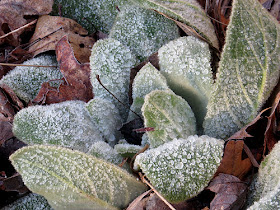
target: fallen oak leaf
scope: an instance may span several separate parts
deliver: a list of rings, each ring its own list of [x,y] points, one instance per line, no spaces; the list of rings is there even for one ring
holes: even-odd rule
[[[60,67],[60,70],[64,78],[62,79],[63,83],[60,85],[58,89],[55,88],[50,85],[49,82],[42,84],[42,87],[36,97],[33,101],[35,103],[41,104],[45,103],[48,104],[57,103],[69,100],[81,100],[87,102],[93,98],[92,86],[90,82],[90,70],[89,63],[80,64],[76,59],[74,55],[73,51],[69,42],[67,36],[63,36],[57,44],[56,49],[57,60]]]
[[[88,31],[78,24],[78,23],[71,19],[57,16],[44,15],[39,18],[36,26],[35,31],[31,39],[30,38],[30,43],[31,43],[39,39],[39,42],[35,43],[29,48],[29,52],[35,56],[46,51],[55,50],[56,46],[59,41],[63,36],[67,35],[70,43],[74,51],[74,54],[78,61],[82,63],[89,62],[89,57],[91,53],[91,49],[95,41],[92,37],[86,36],[88,35]],[[57,33],[50,34],[47,38],[43,39],[45,40],[40,40],[41,38],[54,31]],[[55,30],[62,28],[62,30]]]

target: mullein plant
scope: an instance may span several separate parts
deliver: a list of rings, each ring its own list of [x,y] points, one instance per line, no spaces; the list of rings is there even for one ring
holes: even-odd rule
[[[213,177],[222,159],[225,139],[249,122],[255,117],[276,84],[279,77],[279,25],[256,0],[234,0],[226,41],[221,57],[216,82],[212,78],[210,60],[211,56],[208,44],[194,37],[179,37],[178,30],[173,23],[151,10],[159,11],[190,26],[213,47],[218,47],[217,39],[213,33],[213,27],[204,12],[194,0],[187,0],[176,3],[159,0],[129,0],[120,3],[119,12],[115,16],[114,24],[106,29],[110,38],[98,41],[93,47],[90,59],[91,77],[95,98],[89,102],[70,101],[46,106],[29,107],[20,111],[15,117],[13,128],[15,136],[30,145],[17,151],[9,158],[15,168],[22,176],[24,182],[31,191],[44,196],[53,209],[124,209],[133,199],[146,190],[146,186],[125,170],[119,167],[121,156],[130,157],[143,147],[118,142],[122,137],[118,130],[120,124],[140,116],[144,121],[144,126],[154,128],[143,136],[143,142],[149,144],[151,148],[136,157],[134,169],[141,170],[155,188],[171,203],[177,203],[193,197],[202,191]],[[252,199],[256,203],[252,205],[268,208],[278,202],[278,179],[276,173],[269,174],[276,183],[270,187],[260,178],[272,171],[266,165],[271,159],[269,155],[262,165],[256,186],[261,186]],[[130,78],[130,69],[158,50],[160,72],[149,63],[140,70],[133,83],[133,108],[139,116],[135,115],[113,98],[96,79],[96,75],[100,75],[100,80],[119,100],[128,105],[128,94]],[[159,25],[170,30],[162,31]],[[260,195],[268,199],[263,201]],[[132,37],[129,30],[133,30]]]

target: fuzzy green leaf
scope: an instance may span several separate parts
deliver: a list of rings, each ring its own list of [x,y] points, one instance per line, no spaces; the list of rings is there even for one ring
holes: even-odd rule
[[[145,60],[149,56],[158,51],[161,46],[174,39],[179,37],[179,32],[178,28],[174,22],[151,10],[148,10],[134,5],[132,6],[127,6],[121,9],[111,30],[109,36],[110,37],[118,40],[130,48],[140,61]]]
[[[59,79],[63,77],[59,69],[54,67],[34,67],[40,65],[47,66],[57,66],[58,64],[54,56],[47,56],[43,55],[29,60],[22,63],[25,65],[36,65],[33,67],[27,66],[18,66],[7,74],[0,80],[0,84],[5,84],[12,88],[15,93],[18,97],[26,102],[31,101],[35,98],[39,91],[43,82],[46,82],[50,80]],[[58,86],[59,82],[57,82],[51,85]]]
[[[119,154],[124,157],[129,157],[131,158],[138,152],[142,149],[143,149],[143,147],[138,145],[135,145],[126,143],[123,143],[115,145],[114,150]]]
[[[142,108],[142,112],[144,117],[144,123],[145,127],[151,127],[155,130],[147,132],[149,139],[151,147],[156,147],[166,142],[171,141],[175,138],[187,138],[188,136],[196,134],[196,121],[193,113],[190,107],[186,101],[169,90],[155,90],[148,94],[145,98],[145,102]]]
[[[60,103],[43,106],[33,106],[20,110],[15,116],[13,124],[13,132],[17,138],[30,145],[37,144],[58,145],[67,147],[85,152],[88,152],[91,145],[95,142],[103,140],[101,134],[92,121],[90,116],[85,107],[85,103],[81,101],[68,101]]]
[[[160,48],[158,53],[159,57],[159,63],[161,72],[166,78],[168,84],[173,91],[184,98],[190,105],[196,117],[198,130],[201,132],[204,119],[206,112],[206,107],[211,94],[213,83],[211,65],[211,56],[208,44],[194,37],[189,36],[187,37],[182,37],[176,40],[170,42],[161,48]]]
[[[242,127],[252,121],[256,116],[259,110],[266,100],[277,83],[279,76],[280,54],[280,28],[279,24],[262,6],[257,0],[234,0],[230,22],[227,28],[227,34],[226,41],[219,65],[218,75],[213,94],[209,102],[206,118],[204,123],[205,133],[210,136],[218,138],[226,138],[232,135]]]
[[[137,4],[146,8],[155,10],[161,12],[174,19],[184,23],[192,28],[212,44],[215,48],[219,49],[218,39],[215,33],[215,29],[207,15],[196,0],[183,0],[179,1],[167,0],[131,0]]]
[[[94,44],[90,58],[91,78],[91,82],[93,87],[93,91],[96,97],[106,99],[114,103],[119,110],[123,121],[125,121],[127,117],[128,113],[128,109],[111,96],[99,83],[96,78],[96,74],[100,75],[100,79],[104,86],[108,89],[121,101],[125,104],[129,105],[129,100],[128,96],[130,77],[130,69],[136,65],[136,59],[129,49],[116,40],[108,38],[110,39],[101,40]]]
[[[87,154],[77,151],[55,146],[36,145],[22,148],[9,157],[15,168],[21,175],[26,186],[33,192],[43,195],[54,209],[113,209],[124,208],[135,198],[146,190],[146,186],[142,183],[138,181],[132,176],[120,168],[107,162]]]
[[[195,196],[205,188],[214,175],[219,165],[222,158],[224,143],[223,141],[206,136],[190,136],[186,139],[175,139],[172,141],[164,144],[154,149],[151,149],[142,153],[137,156],[134,165],[135,169],[140,167],[152,184],[169,202],[174,203],[180,202]]]

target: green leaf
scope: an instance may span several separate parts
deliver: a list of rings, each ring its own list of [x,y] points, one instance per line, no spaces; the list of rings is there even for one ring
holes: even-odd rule
[[[150,63],[148,63],[144,66],[143,66],[134,79],[132,87],[132,94],[133,102],[131,106],[131,109],[135,112],[140,115],[142,115],[141,110],[142,106],[144,103],[144,97],[149,93],[154,90],[164,90],[169,89],[166,80],[162,74]],[[137,117],[134,113],[130,112],[127,120],[128,122],[136,118]]]
[[[119,40],[122,43],[130,48],[140,61],[142,61],[157,51],[163,45],[176,38],[180,37],[178,28],[174,22],[151,10],[148,10],[134,5],[130,6],[123,7],[119,13],[113,26],[110,32],[109,37]]]
[[[38,144],[57,145],[63,146],[82,151],[87,152],[92,144],[97,141],[103,141],[102,135],[91,120],[91,118],[85,107],[85,103],[81,101],[68,101],[60,103],[43,106],[33,106],[20,110],[15,116],[13,124],[13,132],[16,137],[30,145]]]
[[[125,121],[127,117],[128,113],[128,109],[123,105],[113,98],[111,94],[110,94],[101,86],[96,78],[96,74],[100,75],[100,79],[104,86],[114,94],[119,100],[125,104],[129,105],[129,99],[128,95],[130,78],[130,69],[136,65],[136,58],[129,49],[118,41],[114,39],[108,38],[109,39],[100,40],[94,44],[90,58],[91,78],[91,82],[93,87],[93,91],[96,97],[106,99],[114,103],[119,110],[123,121]]]
[[[145,174],[152,184],[169,202],[174,203],[180,202],[186,200],[195,196],[205,188],[214,175],[221,161],[223,153],[224,141],[205,136],[197,137],[199,136],[190,136],[186,139],[175,139],[172,141],[164,144],[154,149],[151,149],[142,153],[137,156],[134,165],[135,169],[141,169]]]
[[[134,199],[146,190],[146,186],[142,183],[138,181],[124,170],[107,162],[87,154],[77,151],[56,146],[36,145],[38,146],[28,146],[16,151],[10,158],[11,161],[16,170],[20,173],[26,186],[33,192],[44,196],[54,209],[113,209],[124,208]]]
[[[48,203],[46,199],[43,196],[33,193],[28,194],[28,195],[21,198],[9,205],[3,208],[0,209],[2,210],[52,210],[51,206]]]
[[[211,44],[216,48],[219,49],[219,45],[217,37],[215,31],[214,27],[211,22],[207,15],[196,0],[183,0],[179,1],[169,0],[131,0],[134,2],[141,6],[142,6],[148,9],[152,9],[161,12],[170,17],[174,19],[184,23],[192,28],[197,32]]]
[[[280,51],[280,28],[279,24],[262,6],[257,0],[234,0],[230,22],[227,28],[227,34],[226,41],[219,65],[217,79],[213,94],[209,102],[206,118],[204,123],[205,133],[210,136],[224,139],[232,135],[242,127],[252,121],[257,116],[258,112],[269,96],[279,79]]]
[[[121,144],[116,144],[114,148],[115,151],[122,156],[126,158],[126,157],[130,157],[131,158],[142,149],[143,149],[143,147],[138,145],[136,145],[125,143],[119,143]]]
[[[59,79],[63,77],[59,69],[54,67],[34,67],[40,65],[47,66],[57,66],[58,64],[54,56],[43,55],[29,60],[22,63],[25,65],[36,65],[33,67],[29,66],[17,66],[0,80],[0,84],[5,84],[9,86],[15,93],[18,97],[26,102],[32,101],[35,98],[39,91],[43,82],[46,82],[50,80]],[[58,87],[59,82],[51,84]]]
[[[196,121],[193,113],[190,107],[186,101],[169,90],[155,90],[148,94],[145,98],[145,102],[142,108],[142,112],[144,117],[144,123],[145,127],[151,127],[155,130],[147,132],[149,139],[151,147],[156,147],[166,142],[171,141],[175,138],[187,138],[188,136],[196,134]]]
[[[202,126],[206,112],[206,107],[208,103],[208,99],[210,98],[213,85],[211,65],[211,56],[208,44],[192,36],[182,37],[173,41],[172,41],[160,48],[158,54],[161,73],[166,77],[169,87],[178,95],[182,96],[190,105],[195,115],[197,122],[197,127],[199,132],[202,133]]]

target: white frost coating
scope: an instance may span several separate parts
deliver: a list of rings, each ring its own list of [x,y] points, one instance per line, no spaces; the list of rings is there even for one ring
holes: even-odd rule
[[[124,3],[125,5],[127,0],[54,0],[54,10],[56,15],[59,15],[58,8],[59,3],[62,7],[62,16],[70,18],[75,20],[84,27],[92,33],[98,30],[108,34],[111,28],[118,13],[118,8],[122,8],[121,7]]]
[[[4,207],[5,208],[1,208],[1,210],[53,210],[44,197],[40,195],[33,193],[28,194],[28,195],[21,198],[9,205]]]
[[[26,186],[33,192],[43,195],[54,209],[65,209],[69,210],[84,209],[124,209],[134,199],[148,188],[144,184],[138,181],[132,176],[124,170],[116,166],[105,161],[78,151],[56,146],[37,145],[35,146],[30,146],[17,150],[14,154],[10,156],[10,160],[15,168],[21,175]]]
[[[15,136],[26,143],[31,145],[36,144],[59,145],[82,151],[87,152],[93,143],[99,141],[103,141],[101,134],[94,123],[93,123],[85,106],[85,102],[79,101],[68,101],[60,103],[43,106],[33,106],[20,110],[15,116],[13,124],[13,132]]]
[[[134,2],[143,7],[161,12],[174,19],[184,23],[191,27],[207,40],[217,49],[219,49],[219,45],[217,37],[215,31],[214,27],[211,22],[204,10],[201,7],[197,0],[182,0],[178,1],[164,0],[131,0]]]
[[[160,47],[170,41],[179,37],[179,32],[178,28],[174,22],[168,19],[154,11],[145,9],[134,5],[132,6],[127,6],[121,9],[111,30],[109,36],[110,37],[118,40],[130,48],[140,61],[144,60],[149,56],[158,51]]]
[[[224,141],[206,136],[199,136],[201,137],[196,136],[190,136],[186,139],[175,139],[172,141],[164,144],[154,149],[151,149],[142,153],[137,156],[134,165],[134,169],[141,169],[145,174],[152,184],[168,201],[173,203],[180,202],[195,196],[204,189],[212,178],[220,164],[222,158],[224,145]]]
[[[92,120],[95,125],[103,135],[105,139],[112,146],[114,146],[121,136],[121,132],[117,130],[122,127],[122,120],[117,107],[111,102],[107,100],[101,98],[95,97],[95,98],[89,101],[86,105],[87,110],[88,110]]]
[[[264,160],[262,161],[256,178],[252,184],[250,188],[251,188],[251,194],[249,194],[249,200],[252,204],[255,201],[254,207],[256,205],[264,205],[264,203],[268,203],[267,204],[277,202],[278,207],[280,204],[280,169],[279,171],[280,165],[280,142],[278,142],[274,147],[270,153],[270,154],[266,156]],[[268,205],[267,208],[269,207]]]
[[[252,121],[257,115],[259,110],[268,98],[278,81],[280,73],[279,69],[280,61],[280,28],[279,24],[263,7],[258,1],[252,0],[234,0],[230,22],[227,28],[226,44],[225,44],[219,65],[217,77],[213,93],[209,101],[207,109],[207,114],[205,118],[204,127],[205,134],[214,137],[225,139],[231,136],[241,128]]]
[[[110,39],[100,40],[94,44],[90,58],[91,78],[91,82],[93,87],[93,91],[96,97],[106,99],[114,103],[118,108],[120,112],[123,121],[125,121],[127,117],[129,109],[125,107],[110,95],[99,83],[96,78],[97,73],[100,77],[100,79],[104,86],[108,89],[121,101],[125,104],[129,105],[129,99],[128,95],[130,78],[130,69],[136,65],[136,59],[129,49],[116,40],[108,38]]]
[[[131,158],[138,152],[142,149],[143,149],[143,147],[138,145],[128,144],[116,144],[114,148],[117,152],[119,154],[124,157],[131,157]]]
[[[148,63],[144,66],[143,66],[134,79],[132,87],[132,92],[133,102],[130,108],[132,110],[137,113],[137,114],[142,115],[141,110],[141,108],[144,103],[144,97],[149,93],[154,90],[164,90],[169,89],[166,80],[162,75],[152,64]],[[129,114],[127,121],[128,122],[138,117],[135,114],[130,111]]]
[[[175,95],[172,91],[168,90],[155,90],[145,96],[145,101],[142,107],[142,111],[144,118],[144,126],[154,128],[154,131],[149,131],[147,133],[151,147],[156,147],[166,142],[171,141],[175,138],[187,138],[188,136],[196,134],[196,121],[193,113],[189,105],[184,99],[179,96]]]
[[[33,100],[37,95],[41,87],[41,84],[50,80],[59,79],[63,77],[59,69],[50,67],[49,68],[45,67],[35,67],[21,66],[17,66],[0,80],[0,84],[5,84],[12,88],[16,95],[20,98],[26,102]],[[54,56],[45,55],[41,55],[41,56],[31,59],[22,63],[25,65],[36,65],[53,66],[57,66],[58,64]]]
[[[204,118],[206,114],[206,107],[211,94],[213,83],[211,65],[211,56],[208,44],[192,36],[182,37],[173,41],[172,41],[160,48],[158,52],[160,69],[162,74],[166,77],[167,82],[171,89],[177,94],[183,97],[190,105],[196,117],[199,131],[201,131]]]

